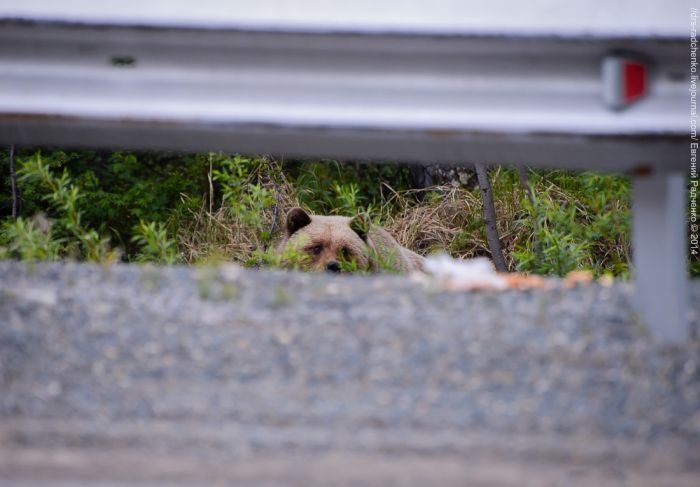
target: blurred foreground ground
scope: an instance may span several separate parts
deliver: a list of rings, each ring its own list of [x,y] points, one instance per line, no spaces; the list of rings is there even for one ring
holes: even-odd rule
[[[700,486],[700,342],[696,339],[678,348],[654,345],[630,305],[631,286],[618,283],[609,288],[594,284],[568,289],[556,281],[550,290],[457,293],[441,291],[437,284],[398,276],[328,276],[220,268],[166,268],[1,262],[0,267],[0,485],[248,485],[263,486],[350,485],[597,486]],[[695,328],[700,305],[691,313]],[[693,285],[694,304],[700,287]]]

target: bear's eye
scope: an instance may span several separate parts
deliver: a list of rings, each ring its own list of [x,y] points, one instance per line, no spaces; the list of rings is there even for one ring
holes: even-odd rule
[[[341,258],[345,260],[349,260],[351,258],[351,254],[350,250],[346,247],[343,247],[341,250]]]
[[[322,245],[315,245],[310,249],[311,251],[314,255],[318,255],[321,253],[322,249]]]

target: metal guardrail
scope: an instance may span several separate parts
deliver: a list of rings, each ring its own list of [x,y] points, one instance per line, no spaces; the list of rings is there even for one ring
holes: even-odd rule
[[[510,14],[448,0],[428,5],[421,2],[385,2],[369,15],[368,5],[315,2],[308,3],[267,0],[243,7],[210,0],[192,3],[143,1],[110,6],[79,0],[58,3],[26,0],[19,6],[0,5],[0,143],[191,150],[218,150],[298,156],[461,163],[476,162],[615,171],[634,176],[634,250],[639,306],[657,337],[673,342],[688,336],[684,228],[684,179],[688,155],[686,24],[690,9],[657,11],[649,1],[599,5],[610,13],[602,16],[591,2],[574,2],[569,16],[545,0],[524,6],[509,0]],[[604,58],[621,51],[644,60],[646,97],[620,111],[607,105],[601,66]],[[638,15],[620,15],[633,6]]]

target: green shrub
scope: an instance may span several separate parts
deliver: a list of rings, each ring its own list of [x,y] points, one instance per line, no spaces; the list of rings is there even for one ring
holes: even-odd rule
[[[134,230],[134,235],[131,240],[141,248],[134,260],[138,262],[152,262],[170,265],[180,262],[181,259],[177,247],[176,241],[168,237],[165,225],[159,222],[153,222],[147,223],[142,220]]]
[[[82,196],[80,189],[73,183],[65,168],[59,177],[53,174],[49,165],[43,162],[42,157],[38,154],[23,161],[18,172],[20,181],[35,182],[44,193],[43,198],[59,217],[49,222],[47,231],[42,232],[34,225],[20,219],[4,228],[2,239],[8,246],[12,253],[24,258],[28,255],[37,255],[33,248],[46,250],[48,258],[56,258],[58,255],[75,259],[102,262],[114,260],[116,255],[109,247],[109,239],[100,235],[98,231],[84,225],[78,203]],[[45,237],[39,237],[39,233],[45,233]]]
[[[110,246],[110,236],[105,234],[102,228],[94,228],[84,219],[84,209],[91,206],[85,204],[87,194],[92,194],[83,190],[70,176],[67,168],[63,167],[59,177],[50,162],[46,162],[39,152],[18,162],[18,181],[29,188],[34,199],[31,203],[34,207],[39,207],[38,198],[46,204],[29,220],[21,217],[14,221],[7,220],[0,230],[0,240],[3,246],[1,256],[5,258],[15,257],[25,260],[53,260],[61,258],[99,262],[112,262],[119,258],[120,252]],[[177,255],[173,242],[168,240],[164,226],[160,223],[147,224],[141,222],[132,241],[144,249],[135,255],[135,261],[153,260],[174,263],[173,254]],[[89,180],[91,175],[83,173],[81,181]]]
[[[575,174],[559,171],[540,173],[531,172],[530,177],[534,199],[533,205],[522,195],[520,203],[524,210],[518,220],[522,237],[512,251],[518,270],[544,274],[564,275],[572,270],[583,269],[593,270],[595,275],[610,274],[625,277],[629,276],[630,188],[626,178],[587,172]]]
[[[247,232],[251,232],[259,236],[262,245],[268,244],[271,238],[270,223],[264,216],[267,211],[275,205],[276,201],[274,186],[282,181],[281,170],[278,165],[265,159],[248,158],[238,155],[220,159],[220,169],[213,169],[213,180],[220,184],[222,195],[222,202],[232,220],[243,227]]]
[[[58,260],[61,256],[62,239],[55,238],[52,233],[50,224],[45,225],[43,229],[39,227],[35,220],[19,218],[17,220],[4,222],[0,231],[0,258],[6,259],[15,257],[25,261]]]
[[[181,223],[180,218],[199,207],[209,188],[209,167],[207,154],[199,155],[183,155],[171,153],[137,152],[75,151],[52,150],[42,152],[41,159],[56,175],[66,171],[75,186],[80,187],[81,199],[79,203],[83,224],[109,238],[114,245],[122,249],[125,260],[129,260],[139,251],[132,239],[134,228],[138,227],[140,221],[159,221],[166,225],[170,234],[175,234]],[[25,180],[21,185],[22,214],[30,216],[38,212],[45,212],[52,218],[56,216],[54,210],[46,206],[45,190],[38,182]],[[18,150],[18,166],[36,156],[36,152],[31,150]],[[7,161],[3,158],[2,165],[3,175],[8,174]],[[8,208],[4,207],[5,215],[9,214]],[[4,183],[9,188],[7,179]]]
[[[316,214],[371,215],[374,223],[384,225],[400,243],[423,254],[444,248],[456,258],[488,255],[479,189],[445,186],[412,191],[408,186],[408,168],[398,165],[340,163],[333,161],[279,161],[266,157],[231,156],[217,153],[188,155],[145,152],[51,151],[41,154],[19,150],[18,160],[23,218],[12,222],[6,201],[0,207],[5,216],[0,231],[0,258],[112,260],[121,255],[122,260],[189,263],[225,260],[253,266],[276,264],[275,240],[282,228],[286,209],[299,205]],[[535,199],[530,203],[520,186],[517,171],[503,168],[491,171],[500,234],[508,267],[527,272],[563,275],[574,269],[591,269],[596,274],[629,275],[629,238],[630,226],[629,183],[626,178],[587,172],[529,171],[529,178]],[[7,160],[2,160],[3,183],[8,189]]]
[[[283,167],[288,179],[293,185],[299,204],[316,214],[336,214],[346,216],[353,216],[360,212],[376,213],[379,207],[385,205],[392,194],[386,189],[403,190],[408,189],[406,167],[392,164],[347,163],[343,164],[336,161],[293,161],[286,163]]]

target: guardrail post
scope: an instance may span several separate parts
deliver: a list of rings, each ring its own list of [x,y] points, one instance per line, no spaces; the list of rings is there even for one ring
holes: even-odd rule
[[[666,343],[681,343],[689,339],[689,324],[687,315],[689,302],[685,241],[685,202],[686,198],[685,177],[680,173],[655,173],[651,175],[637,176],[633,179],[633,253],[635,288],[635,298],[644,320],[657,340]]]

